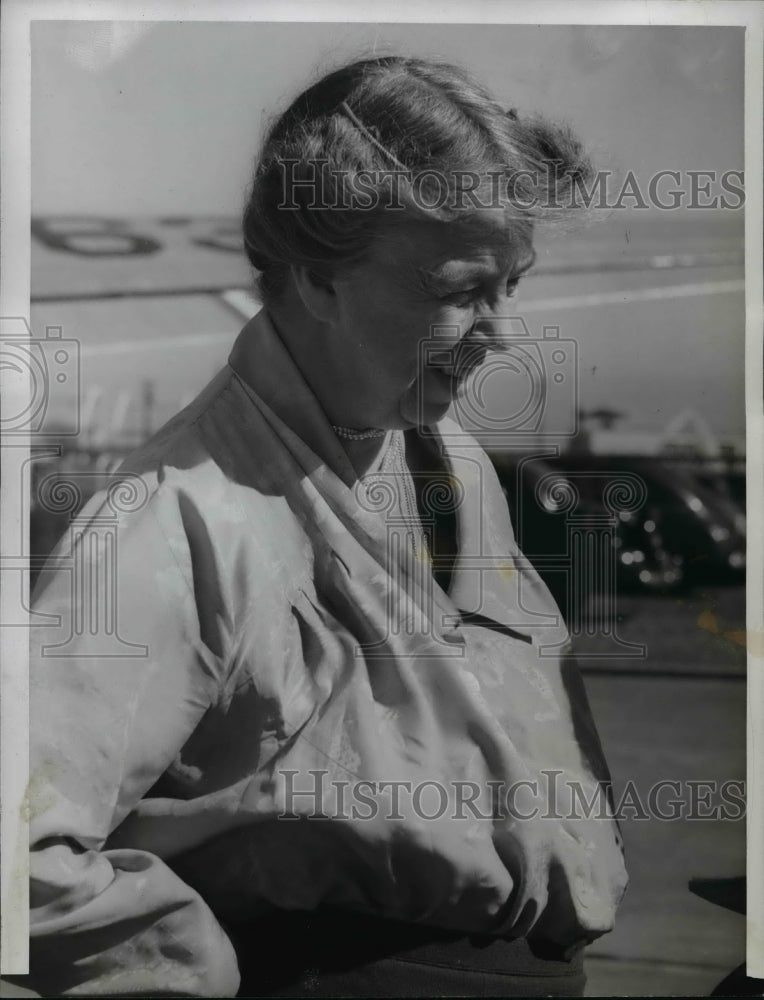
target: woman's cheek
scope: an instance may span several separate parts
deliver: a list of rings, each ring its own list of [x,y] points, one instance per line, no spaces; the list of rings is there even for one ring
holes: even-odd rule
[[[475,311],[472,307],[466,307],[462,308],[453,306],[442,309],[442,325],[454,328],[454,337],[460,339],[468,333],[474,324],[476,316]]]

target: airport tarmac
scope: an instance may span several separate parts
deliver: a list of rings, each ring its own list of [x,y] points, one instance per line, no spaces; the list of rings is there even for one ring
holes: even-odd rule
[[[672,597],[620,597],[621,637],[648,646],[644,661],[586,660],[582,662],[589,697],[611,769],[616,806],[621,805],[621,825],[631,883],[620,909],[615,930],[590,946],[587,961],[587,996],[704,996],[745,958],[745,917],[699,898],[688,890],[689,879],[743,876],[745,869],[745,818],[722,818],[723,805],[717,792],[707,796],[710,806],[695,809],[698,814],[719,812],[719,819],[688,818],[691,795],[703,798],[702,786],[687,783],[744,781],[746,762],[746,716],[743,587],[701,589]],[[657,797],[663,815],[685,813],[676,819],[638,818],[639,806],[630,809],[629,802],[646,802],[651,788],[661,781],[677,781],[686,807],[670,808],[673,786]],[[637,800],[625,795],[630,781],[637,790]]]

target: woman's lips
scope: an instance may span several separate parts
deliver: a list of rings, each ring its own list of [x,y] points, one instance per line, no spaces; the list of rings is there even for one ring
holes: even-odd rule
[[[459,395],[463,394],[468,377],[483,363],[487,353],[487,347],[479,344],[467,344],[448,349],[428,352],[425,363],[420,371],[420,390],[431,403],[437,405],[449,405]]]
[[[467,352],[439,352],[430,356],[427,362],[427,369],[433,372],[438,376],[454,380],[458,383],[464,382],[469,375],[483,363],[487,351],[482,348],[477,349],[473,348]]]

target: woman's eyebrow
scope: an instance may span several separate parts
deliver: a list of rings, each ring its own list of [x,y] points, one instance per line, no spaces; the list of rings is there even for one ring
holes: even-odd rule
[[[472,278],[491,274],[495,272],[495,262],[489,259],[460,260],[450,259],[431,268],[421,267],[416,268],[418,274],[426,280],[438,283],[447,283],[458,282]]]
[[[463,281],[493,273],[495,268],[490,261],[482,260],[475,260],[471,261],[459,261],[459,274],[448,273],[449,261],[431,268],[417,267],[415,272],[429,285],[441,285]],[[537,259],[537,254],[534,248],[529,255],[525,255],[510,269],[510,278],[519,277],[533,266]]]

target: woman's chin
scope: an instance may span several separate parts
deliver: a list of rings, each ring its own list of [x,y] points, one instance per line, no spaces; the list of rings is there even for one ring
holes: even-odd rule
[[[403,397],[399,410],[401,416],[408,426],[426,426],[436,423],[446,415],[452,404],[452,400],[442,401],[430,401],[417,394],[412,397]]]

